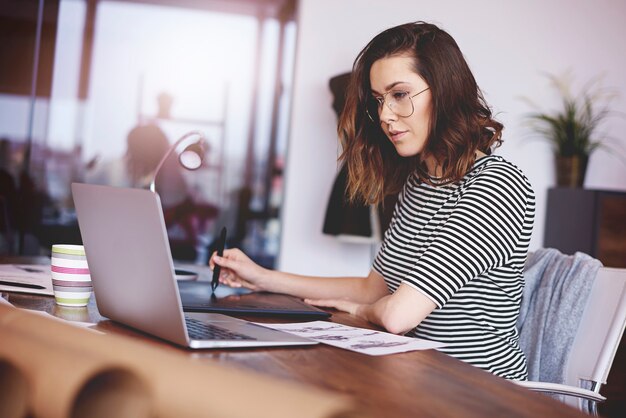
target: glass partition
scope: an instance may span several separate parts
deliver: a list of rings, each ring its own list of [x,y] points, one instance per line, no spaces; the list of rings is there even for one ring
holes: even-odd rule
[[[20,39],[16,31],[0,29],[3,39],[20,50],[22,76],[0,73],[0,133],[5,171],[15,179],[22,173],[31,181],[16,182],[15,188],[31,194],[29,206],[35,208],[29,219],[17,220],[9,203],[11,190],[3,191],[2,253],[46,254],[53,242],[76,243],[81,242],[69,185],[75,181],[125,187],[147,187],[160,160],[176,140],[192,130],[202,131],[209,145],[201,168],[187,172],[177,163],[175,152],[165,163],[156,178],[156,189],[161,198],[174,259],[194,263],[206,263],[216,233],[225,225],[229,231],[229,245],[241,247],[262,264],[271,267],[278,249],[280,226],[281,185],[296,34],[291,1],[185,1],[31,0],[20,2],[3,0],[3,22],[21,21],[30,43]],[[37,74],[29,85],[23,73]],[[3,56],[12,55],[10,48],[2,47]]]

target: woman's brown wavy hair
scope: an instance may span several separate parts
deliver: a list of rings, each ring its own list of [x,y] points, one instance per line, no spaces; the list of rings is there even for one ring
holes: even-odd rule
[[[340,159],[344,161],[348,169],[347,195],[351,201],[359,201],[371,204],[381,203],[386,195],[399,193],[410,173],[416,172],[423,182],[434,184],[419,156],[400,157],[380,126],[372,122],[366,114],[366,102],[372,99],[370,81],[370,70],[373,63],[380,59],[392,56],[407,55],[414,57],[414,69],[426,82],[430,88],[432,103],[431,125],[424,152],[435,157],[442,170],[442,176],[437,180],[437,184],[458,182],[468,171],[474,163],[477,149],[489,155],[493,149],[501,144],[501,132],[504,126],[492,118],[492,114],[457,44],[450,35],[435,25],[422,22],[414,22],[387,29],[372,39],[356,58],[346,96],[346,103],[339,120],[338,131],[343,149]]]

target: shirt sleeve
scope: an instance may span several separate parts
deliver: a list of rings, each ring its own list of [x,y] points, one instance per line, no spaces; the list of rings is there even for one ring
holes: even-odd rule
[[[460,196],[448,219],[438,226],[439,230],[432,234],[425,250],[405,277],[403,282],[420,291],[433,300],[441,308],[462,287],[470,280],[496,267],[504,265],[511,257],[519,246],[532,189],[522,174],[507,166],[488,168],[466,183],[460,192]]]

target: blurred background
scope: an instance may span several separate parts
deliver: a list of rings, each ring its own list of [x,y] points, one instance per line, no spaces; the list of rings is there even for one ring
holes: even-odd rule
[[[0,125],[2,184],[2,253],[27,255],[45,253],[53,242],[80,243],[70,188],[72,181],[131,187],[145,187],[154,168],[171,144],[191,129],[204,132],[209,144],[202,167],[195,171],[184,171],[174,160],[160,171],[156,183],[163,205],[172,251],[176,259],[205,264],[215,236],[224,224],[229,229],[229,245],[243,247],[260,263],[273,267],[278,248],[282,180],[296,32],[293,1],[284,0],[245,1],[143,0],[116,1],[96,0],[1,0],[0,5]]]

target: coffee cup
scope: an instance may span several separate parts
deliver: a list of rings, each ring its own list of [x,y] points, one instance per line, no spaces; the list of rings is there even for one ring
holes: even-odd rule
[[[52,247],[51,261],[52,283],[55,300],[58,305],[72,307],[83,307],[87,305],[91,296],[93,290],[90,274],[83,245],[55,244]]]

